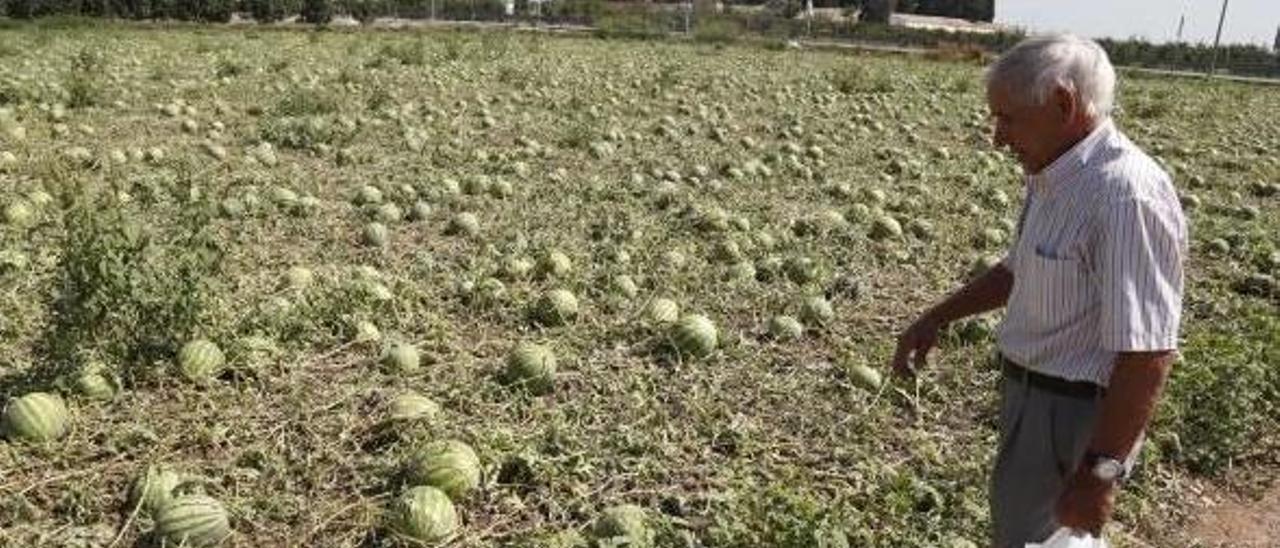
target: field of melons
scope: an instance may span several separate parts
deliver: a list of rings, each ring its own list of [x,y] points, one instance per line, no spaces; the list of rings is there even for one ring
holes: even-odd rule
[[[955,325],[919,383],[884,375],[896,332],[919,310],[1003,252],[1022,196],[1017,166],[990,146],[979,66],[795,50],[480,33],[400,33],[13,27],[0,31],[0,391],[7,401],[0,447],[0,546],[384,546],[444,543],[459,546],[706,546],[710,547],[983,546],[987,528],[985,481],[994,446],[997,373],[990,363],[992,318]],[[1277,464],[1280,364],[1280,87],[1124,78],[1117,123],[1174,172],[1193,228],[1183,352],[1138,478],[1122,498],[1115,543],[1173,545],[1195,483]]]

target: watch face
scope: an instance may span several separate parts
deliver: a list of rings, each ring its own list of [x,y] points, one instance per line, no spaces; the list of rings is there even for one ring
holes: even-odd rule
[[[1120,477],[1123,471],[1123,465],[1116,461],[1109,459],[1102,459],[1094,465],[1093,472],[1096,477],[1104,481],[1113,481]]]

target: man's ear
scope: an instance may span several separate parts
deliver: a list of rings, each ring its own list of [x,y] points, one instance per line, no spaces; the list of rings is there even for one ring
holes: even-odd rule
[[[1052,103],[1064,122],[1072,122],[1079,114],[1079,102],[1077,97],[1074,93],[1063,86],[1059,85],[1054,87],[1052,95]]]

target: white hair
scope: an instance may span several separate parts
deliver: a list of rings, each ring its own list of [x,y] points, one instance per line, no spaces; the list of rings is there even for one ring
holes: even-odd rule
[[[986,82],[989,89],[995,83],[1026,104],[1045,105],[1056,88],[1060,87],[1076,95],[1088,115],[1096,120],[1110,116],[1114,104],[1115,72],[1106,52],[1094,41],[1068,34],[1048,34],[1025,39],[997,59],[986,71]]]

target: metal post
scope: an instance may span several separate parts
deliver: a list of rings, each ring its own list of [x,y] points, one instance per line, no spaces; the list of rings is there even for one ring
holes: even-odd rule
[[[687,36],[690,31],[690,23],[691,15],[693,8],[693,0],[688,0],[684,5],[684,32]]]
[[[1223,0],[1222,8],[1219,21],[1217,28],[1213,49],[1211,56],[1211,63],[1209,68],[1208,75],[1212,76],[1216,69],[1216,65],[1221,35],[1229,0]]]
[[[812,0],[806,0],[806,37],[812,40],[812,30],[813,8],[813,4]]]
[[[1176,42],[1180,43],[1182,42],[1184,26],[1185,26],[1185,14],[1180,15],[1180,17],[1176,37]]]

